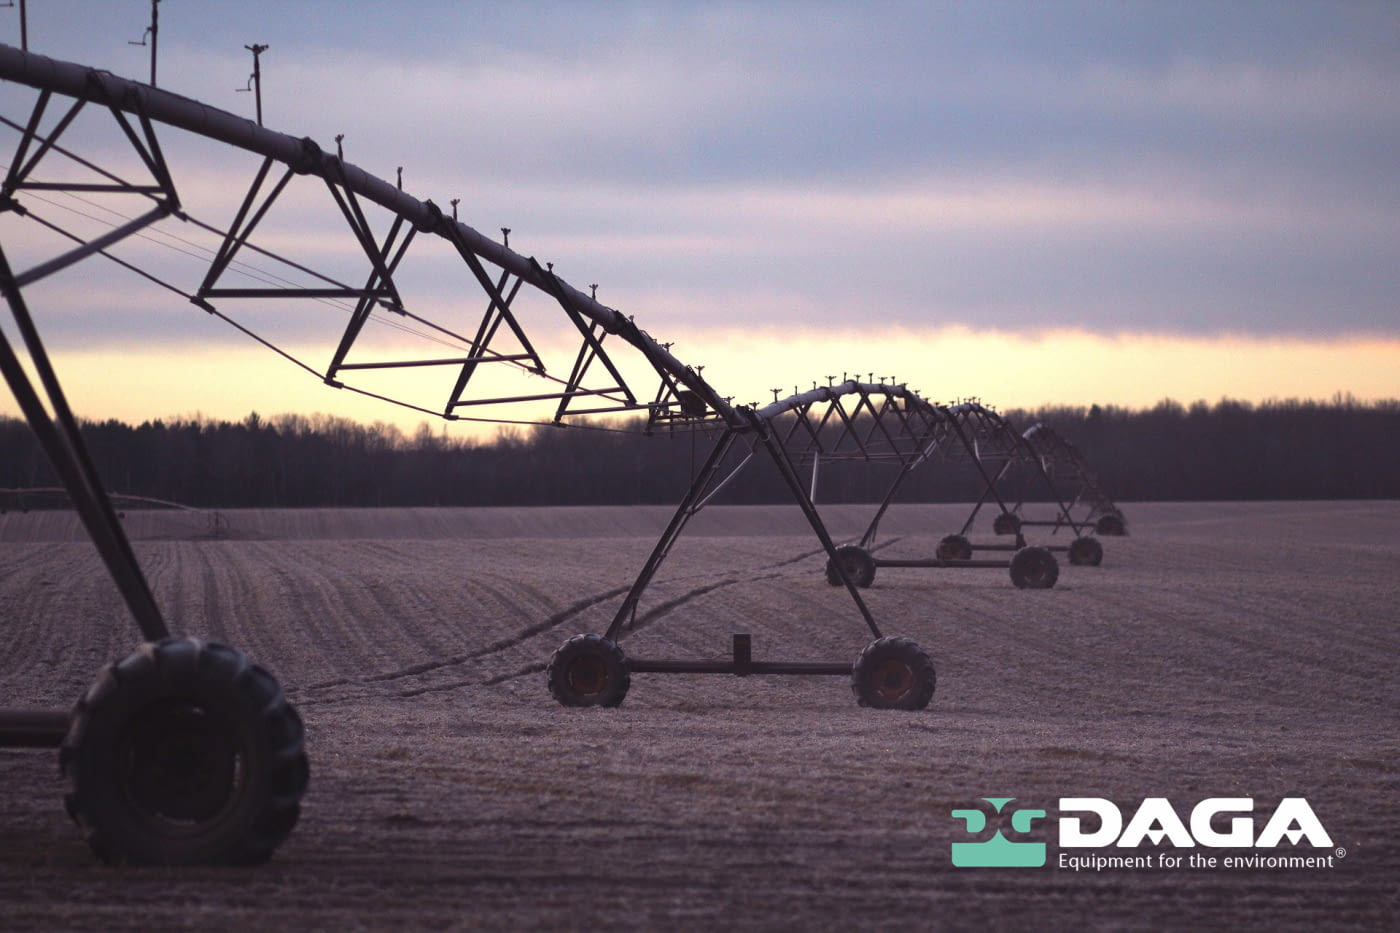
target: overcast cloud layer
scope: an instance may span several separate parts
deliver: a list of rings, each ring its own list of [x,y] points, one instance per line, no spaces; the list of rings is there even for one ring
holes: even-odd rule
[[[956,325],[988,330],[1082,329],[1097,333],[1320,337],[1400,334],[1400,4],[1378,3],[726,3],[202,2],[167,0],[161,4],[160,86],[251,116],[246,43],[262,42],[266,125],[330,147],[343,132],[347,159],[389,179],[404,165],[405,189],[441,204],[461,197],[461,218],[486,233],[512,226],[512,246],[555,262],[572,282],[601,282],[600,296],[659,334],[757,323],[814,327]],[[124,44],[141,36],[151,6],[143,0],[90,3],[30,0],[29,48],[144,79],[148,50]],[[18,43],[17,9],[0,11],[0,37]]]

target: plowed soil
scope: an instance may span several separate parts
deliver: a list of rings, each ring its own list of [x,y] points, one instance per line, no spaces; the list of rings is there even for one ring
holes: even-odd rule
[[[534,929],[892,929],[1400,929],[1400,624],[1400,503],[1129,504],[1130,538],[1106,538],[1102,567],[1063,566],[1054,590],[1017,591],[1004,570],[881,569],[866,597],[884,633],[913,637],[934,657],[939,686],[929,709],[910,713],[858,708],[845,678],[637,674],[620,709],[562,709],[547,693],[543,671],[551,651],[575,632],[603,631],[667,517],[667,509],[416,510],[130,514],[125,520],[173,630],[231,643],[275,672],[308,725],[312,780],[297,829],[268,865],[249,869],[132,869],[100,865],[64,813],[55,752],[0,750],[0,928],[11,930]],[[871,637],[845,591],[826,585],[818,545],[791,508],[714,508],[702,513],[671,555],[621,644],[635,657],[724,657],[733,632],[752,633],[755,659],[851,661]],[[0,515],[0,706],[70,707],[103,665],[128,653],[139,640],[91,546],[66,514]],[[1129,817],[1144,798],[1166,797],[1183,817],[1204,797],[1253,797],[1259,828],[1283,797],[1305,797],[1333,842],[1253,850],[1108,847],[1097,854],[1322,855],[1330,868],[1062,868],[1057,830],[1061,797],[1107,797]],[[1018,840],[1048,843],[1041,868],[955,868],[949,846],[976,838],[950,812],[1003,796],[1048,813]],[[940,535],[959,527],[965,508],[911,506],[886,520],[881,556],[931,556]],[[865,509],[833,510],[838,535],[857,535]]]

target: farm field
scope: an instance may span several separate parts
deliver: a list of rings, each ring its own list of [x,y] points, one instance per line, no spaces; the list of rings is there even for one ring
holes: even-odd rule
[[[865,595],[885,634],[912,636],[934,657],[939,686],[927,711],[897,712],[859,709],[844,678],[636,674],[620,709],[563,709],[547,694],[543,667],[569,634],[603,630],[670,513],[667,508],[224,511],[216,530],[205,513],[130,512],[127,527],[173,630],[233,644],[275,672],[307,724],[312,777],[297,829],[267,865],[250,869],[114,869],[98,864],[63,811],[56,752],[0,750],[0,927],[7,930],[226,929],[932,929],[1394,929],[1400,926],[1400,577],[1400,502],[1125,504],[1131,537],[1105,539],[1102,567],[1063,566],[1055,589],[1016,590],[1004,570],[881,570]],[[724,657],[733,632],[752,633],[755,660],[852,660],[871,637],[844,590],[826,585],[820,548],[793,507],[712,507],[696,518],[647,594],[622,646],[637,657]],[[0,702],[7,706],[67,706],[139,640],[95,554],[69,514],[0,514]],[[1144,798],[1167,797],[1183,818],[1205,797],[1253,797],[1260,828],[1282,797],[1305,797],[1334,844],[1257,851],[1331,856],[1331,868],[1062,868],[1054,820],[1065,797],[1107,797],[1129,817]],[[1025,838],[1049,844],[1043,868],[955,868],[949,846],[974,839],[952,814],[990,796],[1048,811]],[[882,525],[884,555],[927,556],[967,513],[963,506],[897,508]],[[868,508],[833,507],[828,514],[838,538],[857,535]],[[1130,852],[1191,854],[1151,843]]]

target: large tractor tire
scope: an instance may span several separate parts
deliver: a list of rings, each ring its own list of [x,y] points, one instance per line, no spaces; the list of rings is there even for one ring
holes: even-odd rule
[[[1044,547],[1034,546],[1020,548],[1013,556],[1009,568],[1012,581],[1017,588],[1030,589],[1045,589],[1052,588],[1058,579],[1059,567],[1053,553]]]
[[[1004,512],[997,515],[993,522],[993,532],[998,535],[1018,535],[1022,526],[1020,517],[1010,512]]]
[[[69,788],[64,803],[95,853],[108,863],[145,865],[254,864],[266,861],[294,827],[309,775],[302,722],[273,676],[232,647],[191,638],[169,638],[143,645],[123,660],[105,668],[74,710],[60,752],[60,766]]]
[[[1096,533],[1103,536],[1126,536],[1126,526],[1123,517],[1117,513],[1109,513],[1099,517],[1096,523]]]
[[[971,544],[965,536],[958,534],[950,534],[941,539],[936,551],[937,558],[942,561],[968,560],[973,556],[973,550]]]
[[[630,686],[630,675],[624,651],[616,642],[597,634],[580,634],[570,638],[553,653],[547,668],[548,687],[552,696],[562,705],[570,707],[586,707],[590,706],[617,707],[622,703]]]
[[[1082,536],[1074,540],[1070,545],[1068,551],[1068,557],[1070,564],[1078,566],[1099,566],[1103,558],[1103,548],[1096,538],[1089,536]]]
[[[872,585],[876,571],[876,563],[871,553],[861,546],[853,544],[839,545],[835,550],[835,560],[829,560],[826,569],[826,579],[831,586],[841,586],[844,582],[837,563],[857,587],[866,588]]]
[[[882,637],[867,645],[852,668],[852,689],[860,706],[884,709],[917,710],[927,707],[935,691],[936,675],[931,659],[913,640],[902,637]]]

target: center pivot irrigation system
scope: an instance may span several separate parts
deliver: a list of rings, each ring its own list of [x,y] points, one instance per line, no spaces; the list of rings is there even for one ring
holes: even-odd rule
[[[0,745],[59,748],[68,810],[104,860],[139,863],[251,863],[266,860],[293,829],[309,776],[301,721],[273,676],[233,648],[171,633],[83,441],[29,307],[33,287],[91,261],[111,260],[143,279],[143,288],[171,293],[273,350],[333,388],[356,392],[449,420],[520,422],[478,414],[551,408],[554,424],[601,428],[587,416],[639,413],[646,430],[691,430],[718,438],[605,633],[568,638],[548,663],[548,688],[565,706],[617,705],[635,672],[824,674],[847,676],[862,706],[923,709],[935,690],[935,670],[927,654],[910,639],[884,636],[859,591],[863,582],[832,539],[798,470],[810,464],[813,488],[822,459],[893,459],[906,471],[959,445],[983,475],[990,495],[1006,510],[962,412],[929,404],[901,385],[846,381],[761,407],[736,405],[626,316],[576,288],[544,265],[475,230],[423,199],[361,169],[316,144],[187,98],[100,71],[0,45],[0,77],[24,95],[24,112],[0,115],[17,140],[0,193],[0,282],[22,349],[0,329],[0,368],[145,640],[135,653],[105,668],[72,710],[0,710]],[[754,458],[771,463],[826,553],[831,582],[847,591],[872,638],[853,664],[754,660],[748,634],[733,636],[732,657],[717,661],[628,658],[619,645],[647,588],[689,520]],[[313,363],[265,333],[286,318],[260,309],[298,303],[334,311],[337,340]],[[182,199],[168,151],[227,161],[235,149],[249,154],[250,183],[241,196],[188,173],[198,214]],[[301,226],[329,217],[357,257],[351,270],[325,271],[325,238],[264,236],[285,213]],[[383,387],[393,376],[441,373],[441,403],[428,407]],[[463,294],[484,297],[485,308],[463,309]],[[725,474],[729,452],[743,453],[739,467]],[[452,314],[421,312],[446,300]]]
[[[1098,478],[1078,448],[1045,424],[1037,423],[1026,430],[1023,436],[1038,458],[1051,482],[1059,482],[1072,490],[1065,513],[1078,509],[1084,513],[1079,521],[1081,525],[1093,527],[1099,536],[1123,536],[1127,534],[1126,520],[1122,512],[1103,488]]]
[[[873,583],[878,567],[959,569],[1008,568],[1012,582],[1019,588],[1043,589],[1053,587],[1060,571],[1053,552],[1067,552],[1072,564],[1099,565],[1103,551],[1097,540],[1085,534],[1086,525],[1075,521],[1035,450],[1001,415],[977,402],[964,402],[948,406],[932,406],[920,400],[916,409],[922,422],[918,455],[901,459],[900,467],[858,543],[843,545],[837,549],[837,561],[827,566],[827,580],[837,586],[845,574],[863,588]],[[879,524],[914,469],[931,461],[970,465],[982,491],[961,529],[942,538],[933,557],[897,558],[877,555],[874,550]],[[1018,514],[1024,505],[1024,492],[1010,505],[1001,488],[1014,467],[1029,475],[1039,492],[1057,507],[1054,520],[1030,520]],[[1000,509],[993,523],[994,533],[1014,535],[1014,544],[973,544],[968,537],[981,510],[991,501]],[[1030,526],[1069,527],[1077,537],[1067,545],[1029,545],[1023,530]],[[975,550],[1009,553],[1008,559],[974,559]]]

